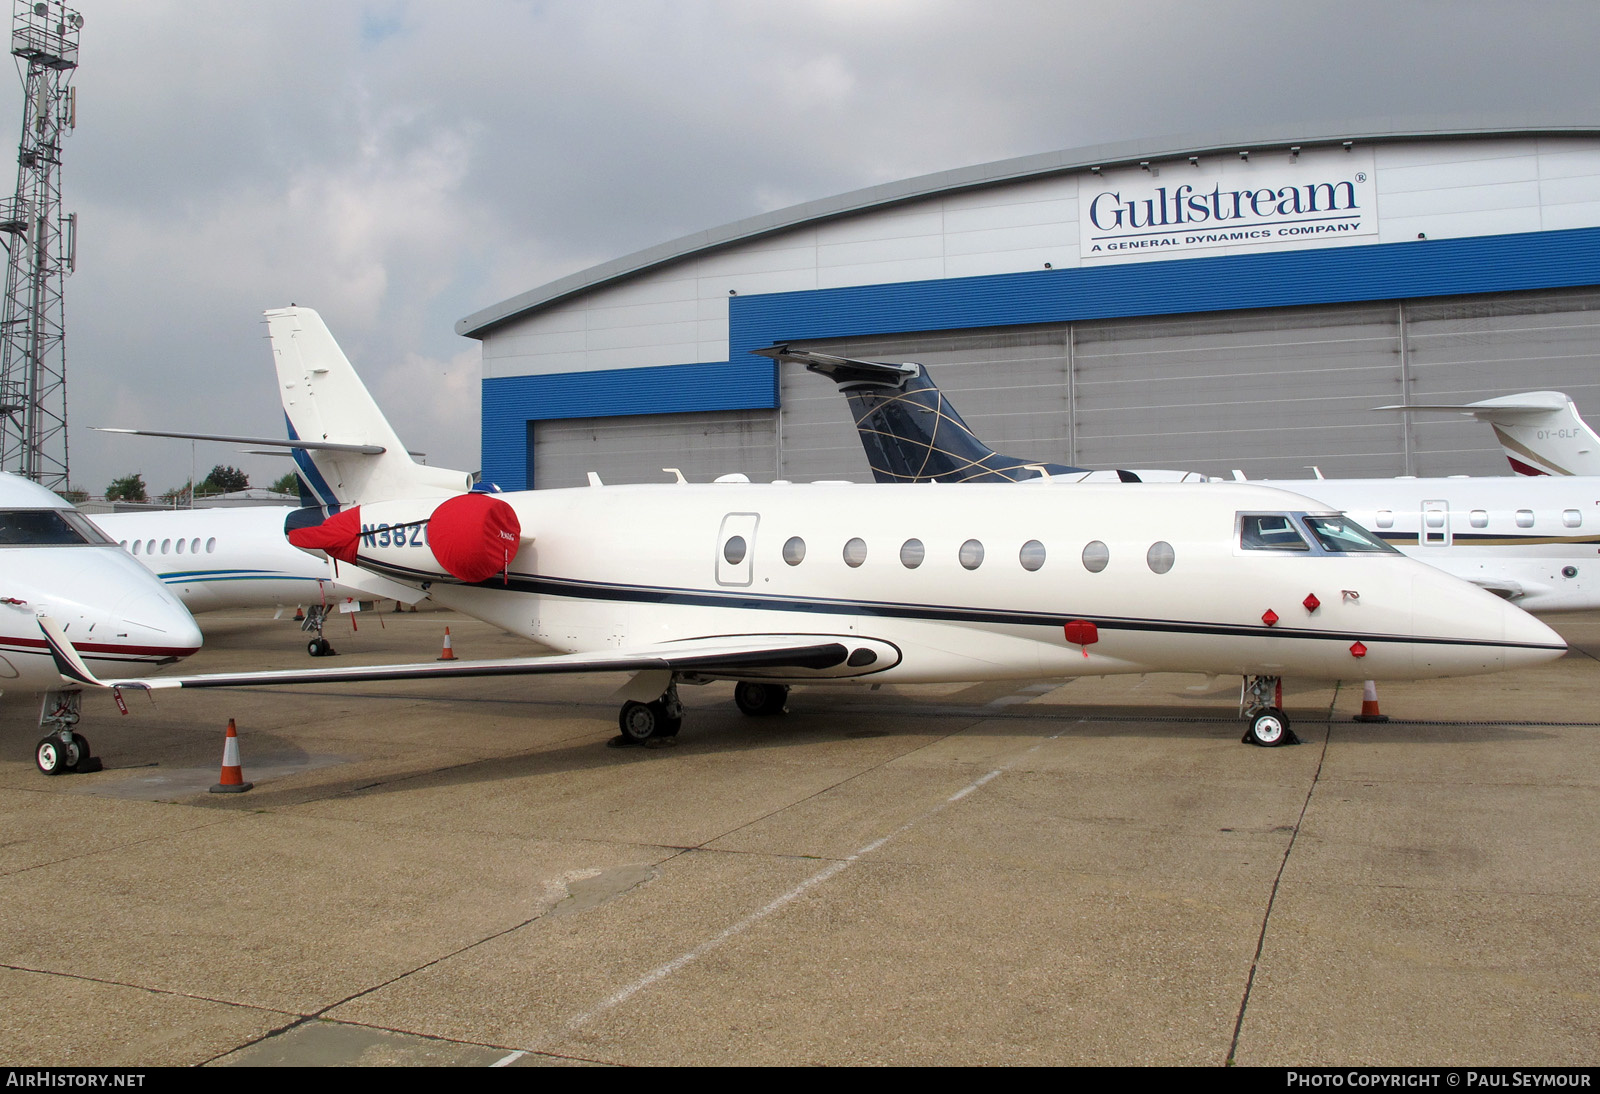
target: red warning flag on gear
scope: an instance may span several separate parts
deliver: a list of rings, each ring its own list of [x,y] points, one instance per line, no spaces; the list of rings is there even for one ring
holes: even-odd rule
[[[485,494],[469,493],[449,499],[435,509],[429,523],[428,542],[435,557],[443,569],[463,582],[479,582],[507,570],[520,545],[520,523],[513,508],[504,501]]]
[[[352,564],[356,562],[361,528],[359,513],[360,507],[356,506],[341,512],[314,526],[290,529],[288,533],[288,540],[295,547],[310,550],[321,550],[333,558]]]

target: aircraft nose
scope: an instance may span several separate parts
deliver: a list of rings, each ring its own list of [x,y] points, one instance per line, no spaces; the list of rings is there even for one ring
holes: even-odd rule
[[[1560,658],[1567,652],[1566,642],[1558,633],[1542,621],[1512,604],[1501,602],[1504,615],[1502,624],[1504,640],[1509,644],[1505,647],[1504,666],[1510,668],[1532,666]]]
[[[203,641],[200,629],[187,609],[174,597],[162,593],[141,591],[125,598],[116,608],[118,621],[130,644],[148,649],[152,654],[176,659],[186,657],[198,651]]]

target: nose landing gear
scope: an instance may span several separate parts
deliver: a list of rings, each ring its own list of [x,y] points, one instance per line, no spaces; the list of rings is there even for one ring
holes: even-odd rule
[[[1248,727],[1242,739],[1243,743],[1266,747],[1300,743],[1299,738],[1293,733],[1288,717],[1277,704],[1281,702],[1281,678],[1273,676],[1250,676],[1245,678],[1241,698],[1241,710],[1248,719]]]
[[[101,770],[101,762],[92,756],[87,738],[72,731],[79,719],[82,692],[76,691],[46,693],[41,710],[40,725],[48,734],[37,743],[35,753],[36,765],[43,774],[53,776],[69,770],[82,773]]]

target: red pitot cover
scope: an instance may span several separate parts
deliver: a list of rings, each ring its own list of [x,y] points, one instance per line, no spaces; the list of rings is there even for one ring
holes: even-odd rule
[[[288,540],[295,547],[311,550],[321,550],[333,558],[352,564],[356,563],[360,534],[359,506],[343,511],[329,518],[319,525],[292,529],[288,533]]]
[[[429,524],[428,540],[435,558],[446,571],[463,582],[479,582],[507,570],[519,547],[520,523],[513,508],[504,501],[485,494],[469,493],[449,499],[435,509]]]

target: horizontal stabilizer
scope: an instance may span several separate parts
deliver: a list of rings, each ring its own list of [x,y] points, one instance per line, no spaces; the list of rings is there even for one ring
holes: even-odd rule
[[[1570,397],[1558,391],[1534,391],[1462,404],[1401,404],[1374,408],[1380,410],[1451,412],[1469,415],[1490,425],[1515,473],[1526,475],[1600,475],[1600,437],[1587,425]]]
[[[254,444],[282,448],[315,451],[330,451],[380,455],[387,450],[379,445],[349,444],[316,441],[288,440],[255,437],[147,430],[111,427],[92,427],[97,431],[120,434],[182,439],[214,441],[227,443]]]
[[[751,351],[758,355],[769,357],[776,361],[802,363],[809,370],[828,377],[843,388],[862,384],[884,387],[901,387],[907,380],[920,374],[921,366],[914,363],[898,364],[851,359],[812,351],[792,350],[787,344]]]

